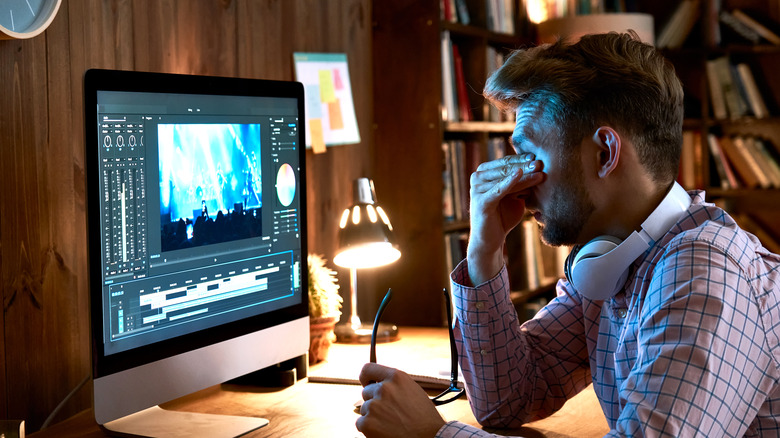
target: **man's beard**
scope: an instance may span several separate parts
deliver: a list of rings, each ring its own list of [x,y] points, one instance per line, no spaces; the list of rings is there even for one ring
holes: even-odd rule
[[[541,238],[545,243],[552,246],[571,245],[576,244],[583,227],[595,209],[593,203],[584,187],[581,165],[570,162],[565,167],[564,171],[567,176],[562,182],[552,193],[550,201],[545,205],[543,215],[543,224],[540,224]]]

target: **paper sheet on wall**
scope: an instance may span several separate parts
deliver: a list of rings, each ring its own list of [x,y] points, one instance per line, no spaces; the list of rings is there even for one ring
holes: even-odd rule
[[[346,54],[330,53],[294,53],[294,60],[296,79],[304,85],[306,101],[306,146],[317,152],[323,152],[326,146],[360,143],[360,139],[349,78],[348,64]]]

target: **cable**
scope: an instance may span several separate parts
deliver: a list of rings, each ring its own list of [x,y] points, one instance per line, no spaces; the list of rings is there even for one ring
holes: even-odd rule
[[[42,424],[40,429],[42,430],[48,427],[49,424],[57,414],[64,406],[75,394],[81,388],[88,382],[90,378],[90,374],[88,374],[58,405],[51,413]]]

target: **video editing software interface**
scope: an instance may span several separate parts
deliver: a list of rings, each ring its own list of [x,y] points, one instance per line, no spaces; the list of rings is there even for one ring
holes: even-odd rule
[[[97,143],[100,171],[104,354],[109,355],[190,332],[301,303],[301,275],[307,264],[301,253],[300,193],[299,132],[302,122],[295,98],[98,91]]]

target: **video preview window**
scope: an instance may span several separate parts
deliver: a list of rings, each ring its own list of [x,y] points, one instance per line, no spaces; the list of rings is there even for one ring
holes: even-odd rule
[[[158,131],[161,234],[161,250],[164,252],[260,236],[262,232],[261,216],[262,194],[260,163],[260,124],[158,124]]]

